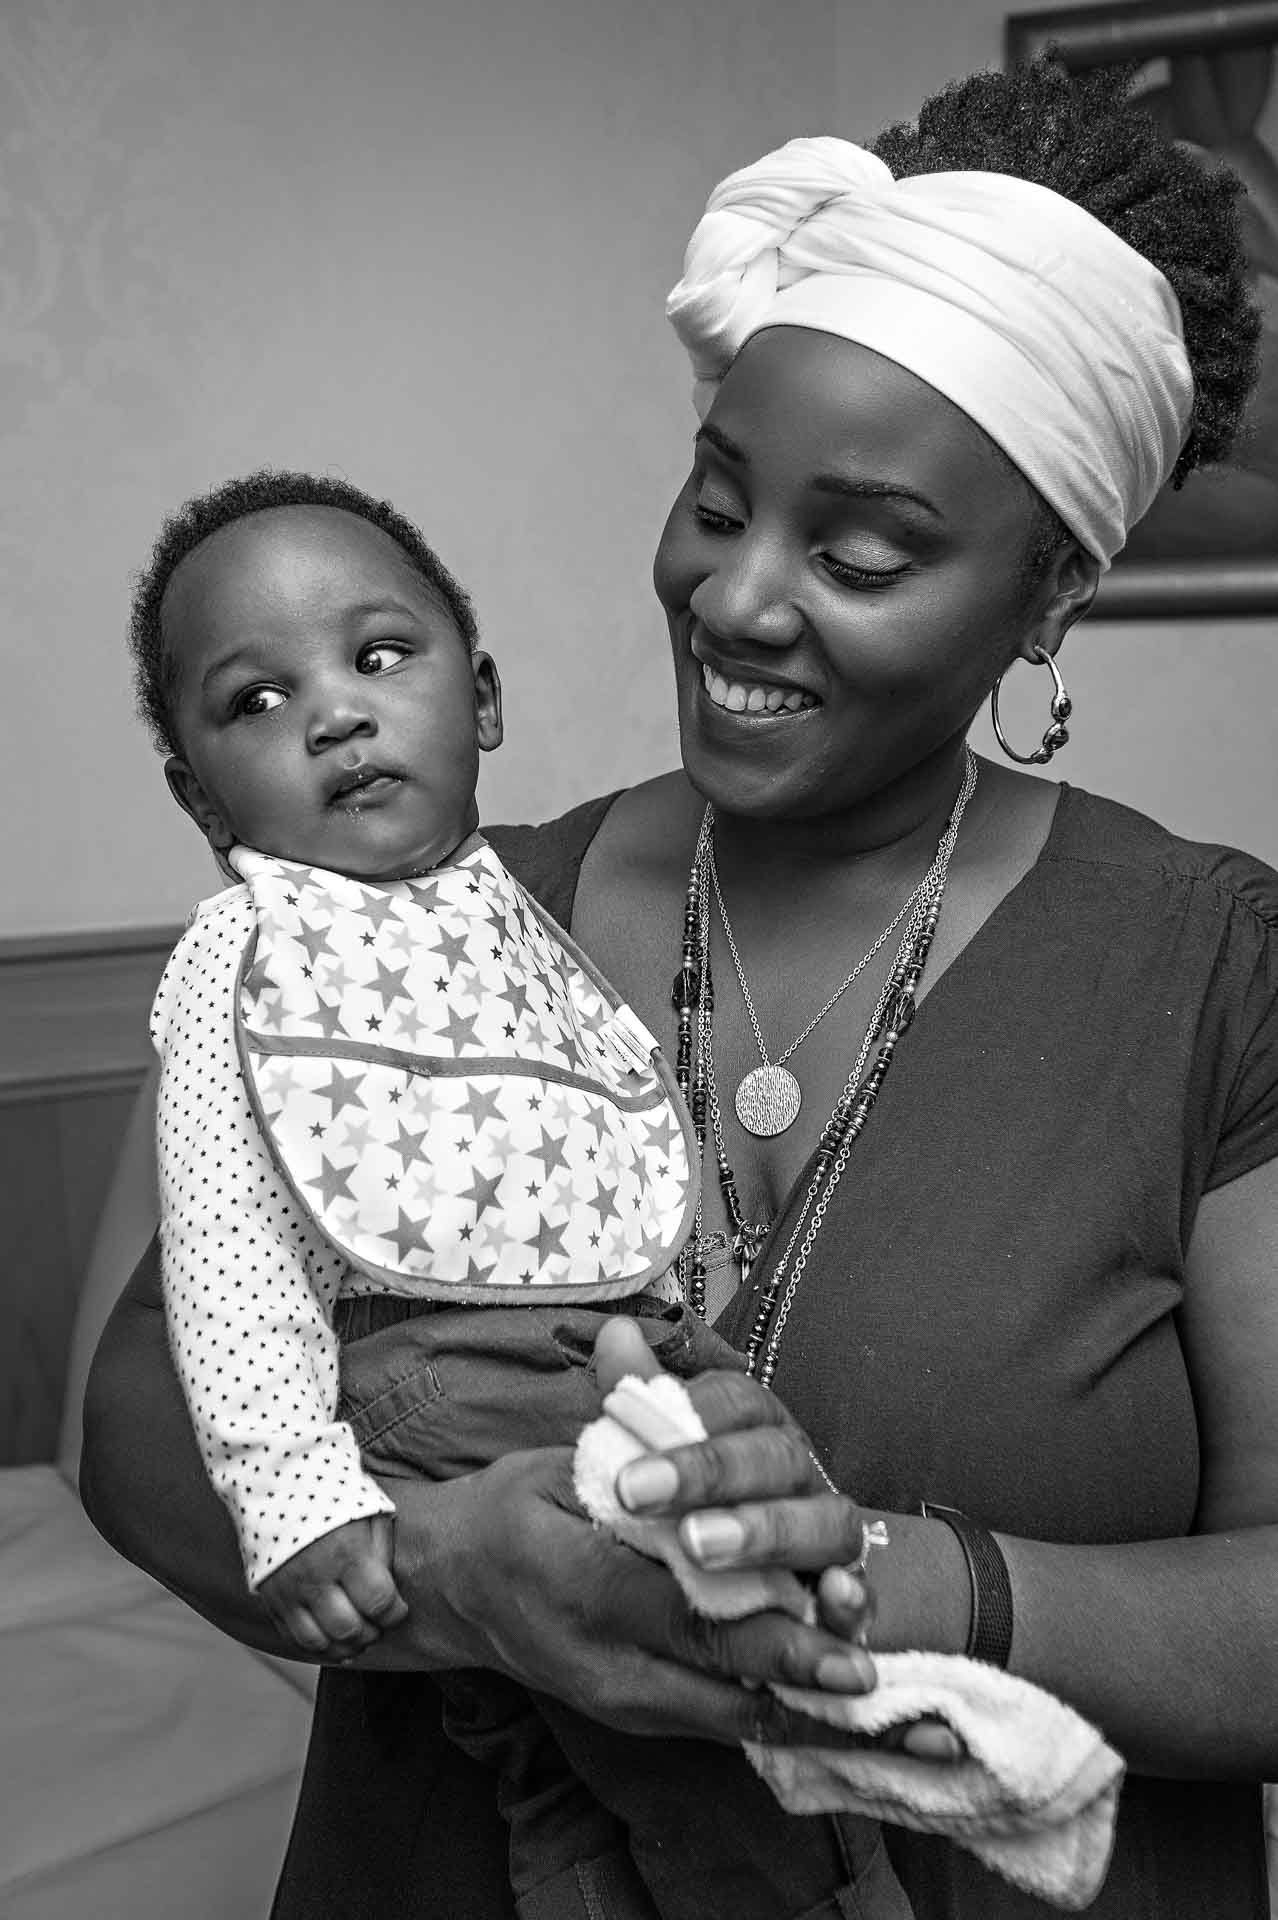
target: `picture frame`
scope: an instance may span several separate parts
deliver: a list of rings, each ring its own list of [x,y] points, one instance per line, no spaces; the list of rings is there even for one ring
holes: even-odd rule
[[[1016,65],[1050,49],[1073,72],[1120,63],[1168,60],[1170,83],[1151,98],[1169,119],[1168,131],[1190,140],[1201,129],[1177,123],[1178,79],[1221,84],[1239,139],[1224,154],[1250,185],[1246,228],[1262,296],[1272,293],[1274,354],[1262,338],[1262,383],[1247,428],[1245,464],[1191,475],[1182,493],[1163,495],[1133,534],[1132,555],[1121,554],[1102,582],[1093,613],[1098,619],[1235,618],[1278,614],[1278,410],[1272,435],[1266,431],[1270,380],[1278,400],[1278,192],[1278,161],[1255,132],[1255,122],[1268,101],[1278,39],[1278,0],[1232,0],[1210,6],[1195,0],[1121,0],[1117,3],[1016,12],[1005,18],[1005,64]],[[1265,192],[1273,175],[1275,220],[1268,223]]]

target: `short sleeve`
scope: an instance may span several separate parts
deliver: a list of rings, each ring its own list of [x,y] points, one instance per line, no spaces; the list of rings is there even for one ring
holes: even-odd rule
[[[563,928],[570,929],[578,876],[587,851],[618,794],[614,793],[585,802],[551,822],[536,826],[501,825],[483,828],[485,836],[516,879]]]
[[[1232,1001],[1225,1029],[1235,1036],[1236,1053],[1215,1151],[1206,1183],[1207,1191],[1222,1186],[1278,1156],[1278,875],[1260,864],[1235,855],[1229,879],[1234,902],[1230,938],[1214,985]]]

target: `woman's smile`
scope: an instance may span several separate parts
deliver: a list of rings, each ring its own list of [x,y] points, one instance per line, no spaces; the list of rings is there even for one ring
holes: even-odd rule
[[[774,683],[766,683],[743,678],[728,678],[703,663],[702,670],[702,683],[711,704],[723,711],[749,717],[786,718],[820,704],[814,696],[794,689],[788,691]]]
[[[694,625],[688,644],[693,660],[700,666],[702,687],[709,703],[722,712],[751,717],[787,718],[821,704],[816,695],[792,678],[740,661],[734,661],[717,651],[703,629]]]

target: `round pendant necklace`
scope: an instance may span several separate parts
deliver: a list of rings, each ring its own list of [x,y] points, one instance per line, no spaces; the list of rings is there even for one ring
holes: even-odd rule
[[[708,805],[703,818],[702,839],[706,867],[752,1031],[762,1064],[746,1073],[736,1088],[733,1105],[741,1126],[755,1137],[773,1137],[787,1130],[797,1118],[803,1102],[798,1080],[785,1064],[875,957],[935,881],[943,859],[940,846],[928,870],[878,937],[816,1014],[774,1062],[769,1056],[722,894],[714,852],[713,809]]]
[[[856,1143],[868,1121],[899,1044],[912,1024],[918,991],[941,910],[950,862],[963,816],[977,782],[977,762],[967,750],[963,782],[931,867],[907,904],[909,919],[848,1078],[822,1131],[811,1176],[786,1239],[760,1291],[746,1349],[747,1373],[771,1385],[788,1317],[825,1217]],[[732,1228],[731,1255],[744,1285],[769,1226],[745,1222],[723,1134],[714,1077],[708,893],[712,815],[707,807],[691,868],[684,912],[681,968],[672,985],[672,999],[678,1018],[676,1077],[692,1116],[702,1155],[711,1133],[727,1215]],[[708,1240],[702,1238],[702,1207],[698,1199],[694,1231],[677,1264],[685,1298],[697,1316],[705,1318]],[[864,1070],[877,1043],[877,1056],[869,1073]]]

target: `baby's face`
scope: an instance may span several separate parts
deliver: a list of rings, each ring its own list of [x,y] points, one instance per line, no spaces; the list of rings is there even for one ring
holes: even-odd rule
[[[180,563],[161,605],[163,632],[179,669],[175,717],[183,752],[165,766],[173,793],[218,850],[237,844],[357,877],[391,879],[422,872],[445,856],[476,824],[478,754],[501,743],[500,692],[490,657],[467,647],[446,605],[388,534],[357,516],[331,507],[286,507],[259,512],[218,531]]]

